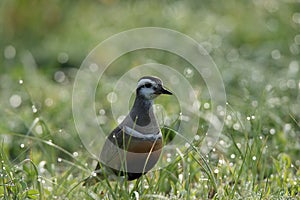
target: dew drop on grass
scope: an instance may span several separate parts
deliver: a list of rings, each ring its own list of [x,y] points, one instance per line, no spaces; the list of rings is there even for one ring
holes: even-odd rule
[[[231,115],[227,115],[226,119],[230,121],[232,120],[232,116]]]
[[[195,141],[196,141],[200,140],[200,136],[199,135],[195,135],[194,137]]]
[[[41,125],[37,125],[35,128],[36,133],[38,134],[42,134],[43,133],[43,129]]]
[[[249,121],[252,119],[248,116],[247,119]]]
[[[239,123],[235,123],[233,126],[234,131],[235,130],[239,130],[240,128],[240,124]]]
[[[273,59],[277,60],[281,58],[281,54],[279,50],[277,49],[276,49],[272,51],[271,54],[271,55]]]
[[[118,124],[119,124],[127,117],[124,115],[122,115],[118,117],[117,120]]]
[[[54,75],[54,80],[59,83],[63,83],[65,81],[66,77],[64,72],[60,71],[56,71]]]
[[[15,94],[11,96],[9,100],[10,104],[13,108],[16,108],[20,106],[22,102],[22,100],[20,96],[16,94]]]
[[[204,109],[209,109],[210,108],[210,104],[206,102],[207,103],[204,103],[203,107],[204,105]]]
[[[44,102],[46,106],[51,107],[52,106],[54,102],[53,103],[53,99],[50,98],[46,98]]]
[[[32,104],[32,111],[33,113],[37,113],[37,109],[34,104],[33,106]]]
[[[15,58],[16,54],[16,50],[14,46],[10,45],[9,45],[5,47],[4,52],[4,57],[7,59],[11,59]]]
[[[89,65],[89,68],[91,72],[96,72],[99,68],[97,64],[95,63],[91,63],[93,64]]]
[[[218,161],[220,165],[224,165],[226,163],[224,159],[221,159]]]
[[[230,156],[233,160],[235,158],[235,154],[231,154]]]
[[[20,86],[21,85],[23,84],[23,80],[21,78],[19,81]]]
[[[194,73],[194,71],[190,68],[185,68],[184,71],[184,76],[188,78],[189,78],[193,77]]]
[[[103,109],[100,109],[99,112],[100,115],[105,115],[106,113],[107,112]]]
[[[293,12],[292,19],[294,22],[295,23],[300,24],[300,13],[296,12],[294,14]]]
[[[62,158],[58,158],[57,160],[58,162],[62,162]]]
[[[253,160],[255,161],[257,159],[256,156],[253,156],[252,159]]]
[[[274,135],[276,132],[277,131],[273,128],[271,128],[269,132],[271,135]]]
[[[26,146],[23,144],[24,143],[20,144],[20,148],[24,148]]]
[[[178,177],[180,183],[182,183],[183,179],[183,174],[179,174]]]
[[[251,102],[252,107],[257,107],[258,106],[258,102],[255,100]]]
[[[73,152],[73,156],[76,157],[78,156],[78,152]]]
[[[215,174],[218,174],[219,172],[218,168],[217,170],[216,168],[214,171]]]
[[[108,102],[113,103],[115,103],[116,102],[118,98],[116,93],[114,92],[110,92],[109,94],[108,92],[107,98]]]
[[[59,53],[57,57],[57,61],[62,64],[67,63],[69,59],[69,57],[67,53],[64,52],[60,52],[62,53]]]
[[[185,143],[185,147],[188,148],[190,147],[190,144],[189,143]]]

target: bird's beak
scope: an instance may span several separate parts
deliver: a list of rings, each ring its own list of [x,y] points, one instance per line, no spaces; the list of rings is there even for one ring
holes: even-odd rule
[[[166,89],[162,87],[160,93],[161,91],[161,95],[162,94],[172,95],[172,92],[171,92]]]

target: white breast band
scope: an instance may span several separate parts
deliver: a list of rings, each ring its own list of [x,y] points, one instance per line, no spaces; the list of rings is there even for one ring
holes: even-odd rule
[[[124,126],[125,129],[125,133],[131,136],[145,140],[156,140],[161,138],[162,136],[162,134],[160,130],[158,134],[157,133],[153,134],[143,134],[127,126]]]

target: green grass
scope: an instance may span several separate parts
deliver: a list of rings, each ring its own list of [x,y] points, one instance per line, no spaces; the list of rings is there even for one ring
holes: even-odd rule
[[[300,68],[299,3],[291,1],[252,1],[246,2],[229,0],[225,2],[194,0],[189,3],[178,1],[136,1],[117,2],[113,1],[72,1],[56,2],[40,1],[33,5],[15,1],[4,1],[0,3],[0,11],[3,16],[0,20],[0,73],[0,199],[209,199],[300,199]],[[88,52],[100,42],[113,34],[132,28],[146,26],[158,26],[173,29],[189,35],[200,43],[207,49],[220,70],[226,90],[227,100],[224,128],[218,142],[209,154],[203,155],[199,152],[209,123],[200,117],[198,133],[200,139],[191,141],[188,147],[178,147],[168,165],[160,170],[150,172],[136,181],[112,182],[105,180],[94,186],[82,187],[82,181],[91,174],[95,166],[95,162],[82,144],[75,128],[72,113],[72,88],[78,67]],[[184,60],[170,53],[152,50],[141,50],[124,55],[112,64],[101,80],[105,85],[97,88],[95,104],[96,110],[106,110],[97,116],[107,122],[103,124],[104,131],[108,133],[116,126],[107,97],[119,77],[135,66],[151,61],[168,65],[183,74],[185,69],[193,67]],[[199,93],[198,100],[201,104],[199,111],[203,116],[210,113],[210,109],[205,109],[203,105],[211,101],[204,82],[200,76],[196,74],[192,77],[187,79]],[[178,118],[180,112],[175,98],[160,98],[157,102],[163,105],[170,118]],[[16,55],[11,58],[5,54],[5,49],[9,51],[9,45],[16,49]],[[56,59],[65,52],[69,58],[65,64]],[[55,78],[55,72],[64,73],[65,79]],[[177,130],[177,124],[173,124],[171,128]]]

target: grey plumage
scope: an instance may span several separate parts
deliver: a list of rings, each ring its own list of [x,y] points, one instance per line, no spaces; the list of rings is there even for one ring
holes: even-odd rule
[[[109,173],[113,172],[117,176],[124,176],[129,180],[133,180],[148,172],[155,165],[159,158],[163,144],[161,132],[153,111],[153,102],[155,98],[161,94],[173,94],[164,88],[160,79],[152,76],[146,76],[139,79],[136,91],[136,97],[132,108],[126,117],[110,134],[106,140],[101,152],[100,159],[95,171],[98,177],[87,179],[86,184],[88,184],[97,178],[102,179],[109,176]],[[107,175],[103,175],[104,171],[110,171]]]

